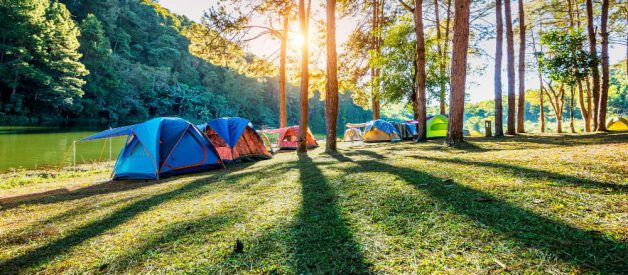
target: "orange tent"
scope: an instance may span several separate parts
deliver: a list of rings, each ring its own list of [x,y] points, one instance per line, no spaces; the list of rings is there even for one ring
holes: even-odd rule
[[[279,149],[293,149],[291,150],[297,149],[298,145],[298,138],[300,130],[299,131],[300,127],[298,125],[289,127],[262,131],[268,133],[278,133],[279,136],[277,141]],[[308,127],[306,136],[307,142],[307,148],[314,148],[318,147],[318,143],[316,141],[309,128]]]
[[[209,138],[218,152],[223,161],[228,162],[234,162],[246,160],[253,160],[270,159],[271,155],[266,148],[261,137],[252,126],[248,120],[235,117],[230,118],[221,118],[213,120],[202,126],[201,128]]]

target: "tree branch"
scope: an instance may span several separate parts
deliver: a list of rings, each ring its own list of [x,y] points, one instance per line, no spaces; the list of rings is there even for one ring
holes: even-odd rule
[[[414,8],[411,7],[411,6],[404,2],[404,0],[398,0],[399,3],[407,10],[412,13],[414,13]]]

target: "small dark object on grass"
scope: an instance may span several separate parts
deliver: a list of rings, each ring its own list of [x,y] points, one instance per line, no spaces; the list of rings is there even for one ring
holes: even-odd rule
[[[234,247],[234,253],[241,253],[243,251],[244,247],[243,243],[238,239],[237,239],[235,244]]]
[[[99,266],[99,271],[105,271],[109,266],[109,264],[107,263],[103,263],[103,264]]]
[[[475,201],[480,202],[492,202],[495,200],[491,198],[482,197],[478,197],[480,198],[476,198]]]

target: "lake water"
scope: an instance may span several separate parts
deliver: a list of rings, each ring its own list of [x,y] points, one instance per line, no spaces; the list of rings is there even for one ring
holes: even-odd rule
[[[0,173],[7,171],[11,168],[25,168],[29,169],[43,167],[72,166],[72,144],[74,140],[78,140],[105,129],[109,127],[92,127],[80,126],[64,127],[54,126],[50,127],[42,126],[0,126]],[[97,161],[106,161],[110,159],[109,139],[83,142],[76,142],[76,163],[89,163]],[[111,138],[111,159],[116,159],[126,139],[125,137]]]
[[[24,168],[28,169],[41,168],[54,168],[72,165],[72,142],[110,128],[105,126],[80,125],[78,126],[0,126],[0,173],[8,171],[12,168]],[[110,139],[76,142],[76,164],[102,161],[108,161],[110,157]],[[126,137],[111,138],[111,159],[115,161],[124,144]],[[324,134],[313,134],[317,140],[324,140]],[[270,135],[271,142],[275,141],[276,136]]]

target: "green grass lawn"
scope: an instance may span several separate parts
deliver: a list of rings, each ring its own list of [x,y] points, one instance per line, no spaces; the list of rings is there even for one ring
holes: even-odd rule
[[[466,146],[457,149],[441,147],[442,141],[415,144],[411,143],[341,144],[340,154],[328,155],[320,148],[303,157],[292,153],[278,153],[272,160],[234,165],[224,170],[177,177],[154,182],[132,181],[94,183],[94,179],[107,177],[110,171],[83,169],[76,178],[62,177],[0,190],[0,273],[85,273],[162,272],[225,273],[482,273],[503,272],[526,273],[628,273],[628,133],[572,136],[530,135],[499,139],[470,138]],[[245,245],[243,251],[237,254],[233,248],[237,239]]]

